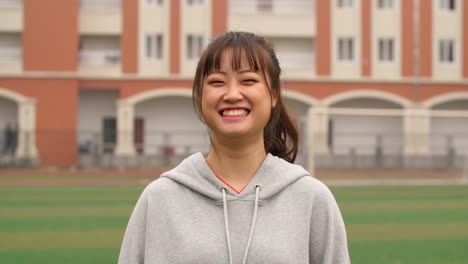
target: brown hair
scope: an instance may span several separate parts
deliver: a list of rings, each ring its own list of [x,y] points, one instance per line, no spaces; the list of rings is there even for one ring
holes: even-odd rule
[[[280,82],[281,69],[274,50],[266,41],[264,38],[249,32],[226,32],[213,40],[202,54],[198,63],[194,80],[192,94],[193,105],[198,116],[203,121],[201,98],[203,90],[203,84],[206,77],[212,72],[220,69],[222,55],[223,51],[228,48],[232,49],[231,55],[232,57],[231,63],[234,70],[238,70],[241,66],[243,58],[246,58],[248,63],[252,70],[257,71],[261,71],[269,89],[270,96],[277,99],[276,105],[272,109],[270,117],[264,129],[264,141],[265,151],[293,163],[296,158],[298,150],[298,134],[297,129],[291,118],[283,101],[281,95],[281,87]]]

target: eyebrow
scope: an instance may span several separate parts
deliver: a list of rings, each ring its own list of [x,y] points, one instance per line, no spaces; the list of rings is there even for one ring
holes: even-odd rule
[[[240,70],[236,72],[239,74],[241,74],[251,72],[255,73],[257,72],[251,69],[243,69],[245,70]],[[216,70],[209,73],[210,74],[218,73],[220,74],[227,75],[227,73],[219,70]]]

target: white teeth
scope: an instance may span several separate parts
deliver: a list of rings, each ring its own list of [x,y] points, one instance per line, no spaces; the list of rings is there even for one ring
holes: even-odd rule
[[[238,109],[240,110],[224,110],[222,113],[223,116],[246,116],[248,114],[247,110],[243,109]]]

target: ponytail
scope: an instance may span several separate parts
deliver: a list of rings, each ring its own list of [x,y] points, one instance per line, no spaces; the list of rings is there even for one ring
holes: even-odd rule
[[[279,157],[291,163],[295,161],[298,151],[298,132],[297,127],[292,120],[288,112],[286,107],[279,96],[276,106],[272,110],[270,118],[264,130],[264,143],[266,152]]]

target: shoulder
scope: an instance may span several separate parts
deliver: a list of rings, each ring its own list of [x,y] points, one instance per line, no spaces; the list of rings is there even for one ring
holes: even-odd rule
[[[298,184],[304,188],[305,188],[310,191],[318,192],[319,193],[328,192],[330,191],[328,187],[322,182],[309,174],[308,176],[305,176],[301,178],[297,181],[297,185]]]
[[[145,191],[152,192],[156,192],[170,190],[173,188],[176,188],[176,183],[168,178],[163,177],[159,177],[159,178],[153,181],[146,186]]]
[[[301,178],[296,181],[292,186],[295,190],[297,192],[301,193],[305,195],[310,199],[314,201],[331,202],[335,202],[335,198],[334,198],[332,193],[328,187],[324,183],[317,179],[309,175]]]
[[[162,177],[161,177],[148,184],[143,191],[141,196],[147,199],[154,199],[154,198],[159,200],[171,195],[175,193],[180,187],[177,183],[168,178]]]

